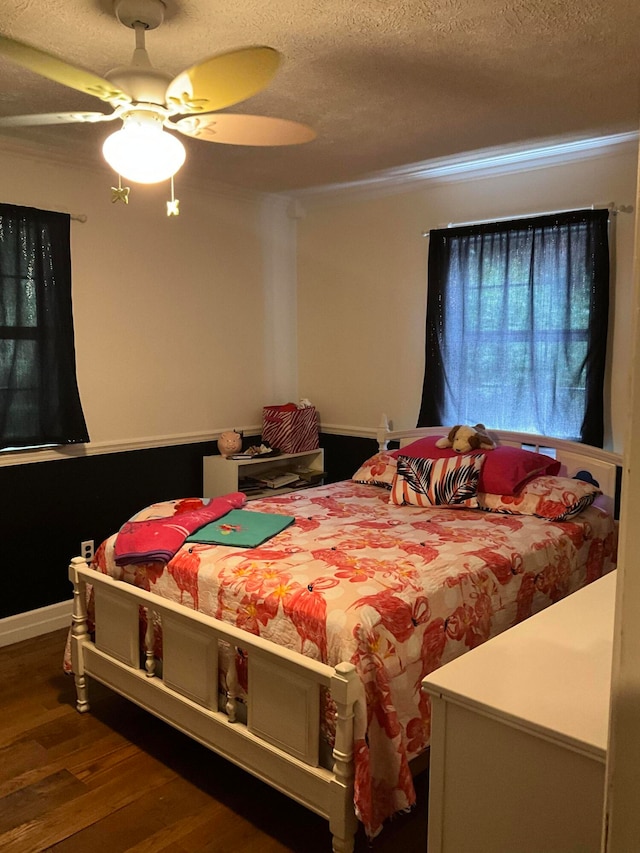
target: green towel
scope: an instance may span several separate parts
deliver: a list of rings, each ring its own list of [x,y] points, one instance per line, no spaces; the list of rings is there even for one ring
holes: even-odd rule
[[[295,521],[295,517],[284,515],[258,512],[242,510],[232,510],[223,516],[205,525],[187,537],[186,542],[206,543],[228,545],[234,547],[256,547],[276,535]]]

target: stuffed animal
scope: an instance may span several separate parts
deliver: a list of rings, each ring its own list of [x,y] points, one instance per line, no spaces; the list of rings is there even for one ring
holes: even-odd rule
[[[449,431],[448,436],[441,438],[436,442],[436,446],[440,448],[450,448],[459,453],[465,453],[475,450],[491,450],[495,448],[495,443],[487,433],[483,424],[476,424],[474,427],[462,425],[456,425]]]

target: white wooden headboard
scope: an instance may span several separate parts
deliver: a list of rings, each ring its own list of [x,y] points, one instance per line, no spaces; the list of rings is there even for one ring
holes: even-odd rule
[[[497,445],[515,446],[552,456],[561,462],[560,476],[574,477],[581,471],[587,471],[598,483],[605,497],[603,505],[618,518],[620,485],[622,472],[622,455],[576,442],[550,437],[518,432],[495,430],[488,430]],[[384,415],[377,433],[379,450],[387,449],[389,442],[398,442],[400,447],[425,436],[446,436],[450,427],[424,427],[405,430],[391,430]]]

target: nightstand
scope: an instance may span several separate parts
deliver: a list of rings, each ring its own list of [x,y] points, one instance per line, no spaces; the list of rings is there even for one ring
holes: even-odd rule
[[[289,454],[283,454],[261,458],[233,459],[217,455],[205,456],[203,460],[203,497],[213,497],[237,491],[245,492],[249,500],[284,493],[322,483],[324,475],[324,452],[322,447],[314,450]],[[260,483],[264,477],[277,476],[286,473],[298,474],[298,480],[278,488],[272,488]]]

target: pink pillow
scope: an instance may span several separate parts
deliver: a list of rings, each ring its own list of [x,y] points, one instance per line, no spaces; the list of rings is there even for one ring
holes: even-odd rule
[[[482,471],[479,490],[487,493],[503,495],[513,495],[532,479],[544,475],[553,476],[559,473],[561,466],[561,462],[546,455],[509,446],[500,446],[486,453],[486,461]]]
[[[511,446],[498,446],[493,450],[473,452],[484,454],[486,458],[480,474],[479,492],[501,495],[513,495],[530,480],[541,475],[558,475],[562,463],[545,455]],[[427,436],[395,451],[391,451],[389,455],[397,458],[399,454],[416,458],[449,458],[459,455],[450,448],[439,448],[435,446],[439,436]]]
[[[416,458],[450,458],[458,454],[450,448],[438,448],[435,443],[445,436],[443,432],[443,436],[428,436],[418,439],[411,443],[394,451],[390,451],[390,455],[396,458],[400,455],[408,456]]]

